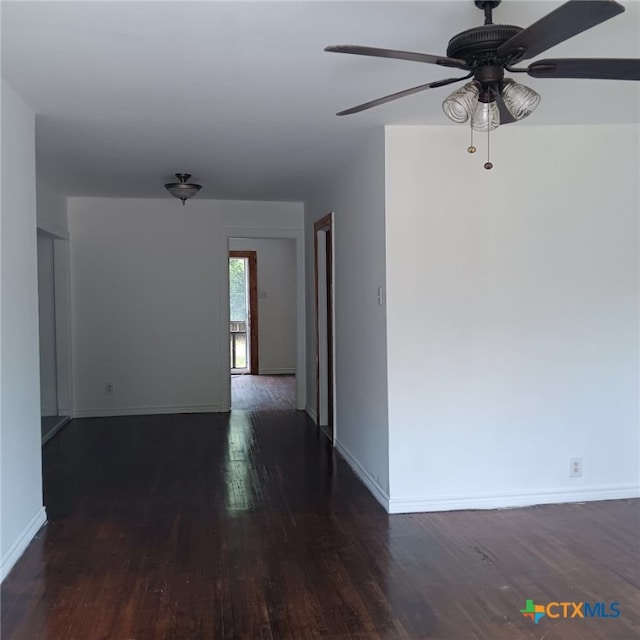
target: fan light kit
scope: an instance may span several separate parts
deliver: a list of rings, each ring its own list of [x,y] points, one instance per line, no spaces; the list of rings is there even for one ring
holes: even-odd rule
[[[471,82],[451,94],[442,104],[443,109],[448,118],[457,123],[463,123],[470,119],[472,128],[477,131],[484,131],[496,129],[500,123],[500,113],[496,101],[487,93],[481,94],[482,88],[477,82]],[[503,82],[502,98],[511,117],[515,120],[520,120],[531,114],[540,103],[540,95],[532,89],[506,78]]]
[[[537,78],[574,78],[583,79],[640,80],[640,59],[568,58],[538,60],[523,68],[515,67],[520,61],[533,58],[556,45],[623,12],[625,8],[614,0],[569,0],[527,28],[509,25],[493,24],[492,12],[502,0],[475,0],[475,5],[484,12],[485,20],[484,25],[463,31],[450,39],[445,57],[415,52],[349,45],[328,46],[325,51],[422,62],[461,70],[469,73],[461,77],[449,78],[421,85],[370,101],[340,112],[338,116],[353,114],[426,90],[473,79],[445,99],[442,106],[447,117],[457,123],[470,122],[472,140],[467,152],[475,154],[476,148],[473,144],[473,131],[487,133],[487,161],[484,166],[490,170],[493,166],[489,158],[489,132],[501,125],[519,121],[531,114],[540,103],[540,95],[532,89],[504,76],[505,70],[511,73],[524,73]]]
[[[184,207],[186,200],[191,198],[197,194],[201,189],[201,185],[192,183],[187,183],[187,181],[191,176],[191,174],[185,173],[178,173],[174,174],[178,179],[180,181],[176,183],[169,183],[164,185],[171,195],[181,200]]]

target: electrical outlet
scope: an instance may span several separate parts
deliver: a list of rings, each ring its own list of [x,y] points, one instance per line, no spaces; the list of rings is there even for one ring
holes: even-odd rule
[[[263,299],[268,297],[267,291],[265,290],[260,290],[259,295],[260,298],[264,298]]]
[[[114,395],[114,384],[111,382],[106,382],[105,385],[105,395],[112,396]]]
[[[582,477],[582,457],[575,457],[570,459],[570,471],[569,476],[575,478]]]

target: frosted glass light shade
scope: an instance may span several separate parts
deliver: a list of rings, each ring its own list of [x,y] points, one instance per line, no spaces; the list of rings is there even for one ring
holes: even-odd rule
[[[520,120],[526,117],[532,113],[538,105],[541,99],[539,94],[532,89],[528,87],[511,80],[504,82],[502,94],[503,99],[507,108],[511,114],[516,120]]]
[[[453,121],[459,123],[463,123],[467,121],[473,112],[478,101],[479,91],[475,83],[470,82],[448,96],[442,103],[442,107],[447,117]]]
[[[494,130],[499,126],[500,122],[499,110],[495,101],[491,102],[478,102],[478,103],[472,115],[472,119],[471,123],[474,130],[484,132]]]
[[[175,175],[180,181],[176,183],[169,183],[164,185],[168,192],[173,196],[181,200],[184,207],[186,200],[196,195],[201,188],[201,185],[191,183],[187,183],[187,181],[191,176],[191,174],[176,173]]]

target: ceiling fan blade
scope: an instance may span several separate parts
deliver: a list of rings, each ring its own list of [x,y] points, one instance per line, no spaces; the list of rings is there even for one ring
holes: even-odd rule
[[[353,45],[337,45],[325,47],[324,51],[377,57],[397,59],[436,64],[441,66],[465,69],[469,68],[464,60],[450,58],[421,53],[378,48]]]
[[[429,89],[447,85],[470,78],[472,74],[458,78],[450,78],[421,85],[392,94],[367,102],[337,113],[338,116],[348,115],[356,113],[417,93]]]
[[[625,8],[614,0],[570,0],[502,44],[497,50],[499,56],[508,56],[515,53],[517,59],[530,59],[560,43],[623,12]]]
[[[500,117],[500,126],[504,125],[509,124],[516,121],[508,109],[501,94],[496,91],[495,96],[496,103],[499,111]]]
[[[596,79],[631,80],[640,81],[640,59],[606,59],[600,58],[568,59],[547,59],[534,62],[528,67],[527,72],[531,77],[546,78],[573,78]]]

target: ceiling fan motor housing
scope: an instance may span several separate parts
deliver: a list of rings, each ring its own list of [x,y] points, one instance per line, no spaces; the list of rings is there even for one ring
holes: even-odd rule
[[[504,43],[522,31],[521,27],[510,25],[489,24],[466,30],[454,36],[449,42],[447,48],[447,57],[465,60],[471,70],[481,65],[494,64],[502,65],[506,63],[512,63],[511,59],[507,60],[497,54],[497,49]]]

